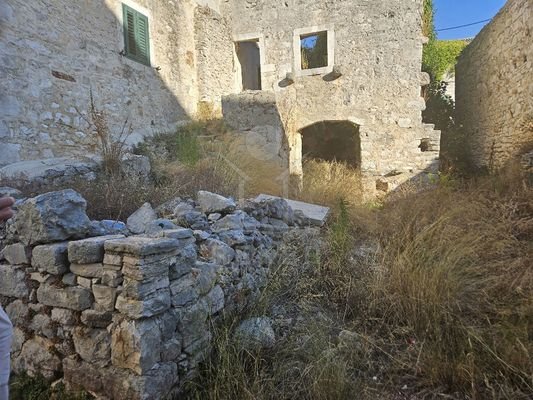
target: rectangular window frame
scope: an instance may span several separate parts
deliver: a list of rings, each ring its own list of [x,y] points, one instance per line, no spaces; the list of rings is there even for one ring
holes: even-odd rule
[[[293,35],[293,41],[294,67],[295,76],[302,76],[323,75],[331,73],[333,71],[335,59],[335,32],[333,23],[326,25],[322,25],[306,27],[306,28],[295,29]],[[308,69],[302,69],[301,41],[301,37],[316,34],[322,32],[327,32],[327,42],[328,62],[327,66],[323,67]]]
[[[150,21],[148,16],[129,5],[122,2],[122,14],[123,18],[122,23],[124,43],[124,55],[129,59],[150,67],[151,65]],[[145,42],[144,47],[144,52],[141,47],[141,53],[137,54],[138,47],[135,48],[135,52],[132,51],[131,40],[137,41],[144,37]],[[133,26],[130,30],[130,22]]]

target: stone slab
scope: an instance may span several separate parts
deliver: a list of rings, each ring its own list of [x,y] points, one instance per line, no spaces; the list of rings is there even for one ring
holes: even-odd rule
[[[330,208],[328,207],[318,205],[294,200],[284,199],[291,207],[295,211],[301,211],[304,215],[314,225],[319,226],[323,226],[326,221],[328,216],[330,212]],[[280,197],[265,194],[261,194],[254,199],[255,202],[260,202],[264,200],[275,199],[279,199]]]

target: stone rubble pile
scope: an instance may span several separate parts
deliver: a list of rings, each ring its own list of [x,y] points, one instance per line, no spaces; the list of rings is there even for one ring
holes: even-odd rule
[[[160,399],[179,389],[181,384],[195,373],[198,365],[210,351],[211,323],[224,311],[239,311],[251,302],[266,284],[277,245],[290,228],[306,223],[304,215],[296,215],[283,199],[272,199],[259,202],[247,201],[240,204],[207,191],[198,193],[198,201],[176,199],[153,210],[148,203],[129,218],[126,225],[110,221],[90,221],[85,213],[86,201],[72,189],[44,194],[19,204],[17,216],[8,224],[0,260],[0,301],[13,322],[12,365],[14,372],[26,371],[53,379],[63,376],[68,387],[84,389],[104,399]],[[253,339],[271,345],[272,338],[264,335]]]

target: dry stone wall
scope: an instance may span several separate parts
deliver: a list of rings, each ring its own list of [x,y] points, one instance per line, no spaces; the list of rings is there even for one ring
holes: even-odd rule
[[[198,202],[176,200],[154,211],[147,203],[128,219],[127,226],[141,233],[133,236],[124,226],[110,227],[95,237],[94,225],[85,214],[85,201],[73,190],[43,194],[19,204],[17,215],[8,226],[0,263],[0,301],[13,322],[12,371],[43,375],[50,380],[62,375],[70,388],[82,388],[103,398],[118,399],[161,399],[180,388],[181,384],[195,373],[197,366],[209,352],[212,338],[211,325],[221,313],[240,310],[256,297],[267,281],[277,244],[290,227],[307,223],[305,218],[291,209],[284,200],[278,199],[243,203],[238,207],[232,200],[207,192],[199,192]]]
[[[519,153],[524,147],[533,144],[533,4],[530,0],[509,0],[498,14],[463,51],[456,67],[456,104],[458,119],[467,134],[469,148],[473,162],[477,167],[499,168],[508,160]]]

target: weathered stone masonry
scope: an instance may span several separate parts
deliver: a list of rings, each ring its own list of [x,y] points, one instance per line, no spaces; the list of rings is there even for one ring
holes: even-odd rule
[[[428,75],[421,72],[422,45],[421,14],[422,0],[325,0],[321,1],[299,0],[278,1],[100,0],[87,2],[6,0],[0,8],[0,62],[2,91],[0,95],[0,135],[3,144],[0,150],[0,165],[28,159],[83,155],[94,152],[95,139],[87,135],[87,126],[77,112],[87,110],[91,87],[99,105],[107,112],[112,126],[119,127],[127,117],[134,128],[133,142],[156,132],[167,131],[196,115],[200,105],[226,118],[246,140],[251,154],[262,160],[272,160],[294,174],[302,174],[302,144],[305,128],[328,121],[350,121],[359,135],[361,166],[370,194],[378,187],[387,186],[387,176],[401,175],[404,179],[437,166],[439,134],[432,126],[422,124],[421,113],[425,106],[419,87],[428,83]],[[150,26],[151,67],[121,56],[124,42],[121,21],[122,2],[147,15]],[[328,30],[328,66],[305,71],[300,68],[300,34]],[[254,40],[259,48],[261,91],[242,91],[240,63],[236,51],[237,42]],[[252,126],[242,121],[262,120],[261,126]],[[252,104],[247,110],[235,110],[244,104]]]
[[[239,210],[232,201],[207,192],[200,192],[198,202],[175,202],[158,210],[173,220],[159,219],[149,205],[145,205],[128,220],[128,229],[142,234],[126,237],[130,232],[119,224],[102,231],[102,224],[91,222],[85,214],[85,202],[75,191],[67,190],[40,195],[21,204],[15,219],[9,226],[0,264],[0,301],[13,322],[12,368],[14,372],[25,371],[52,379],[63,375],[67,386],[87,390],[104,398],[131,400],[164,398],[194,373],[198,364],[210,350],[211,325],[222,311],[242,310],[267,282],[269,267],[275,254],[276,244],[291,225],[305,223],[282,199],[243,203]],[[173,221],[192,228],[175,226]],[[85,238],[98,233],[103,236]]]
[[[112,130],[118,131],[127,118],[133,129],[132,141],[137,141],[145,135],[174,129],[177,123],[186,120],[195,113],[197,98],[196,69],[196,55],[194,43],[194,3],[187,1],[139,0],[43,1],[5,0],[0,7],[0,165],[26,160],[66,156],[82,156],[96,152],[96,139],[88,134],[88,127],[80,113],[87,113],[91,88],[97,107],[107,113]],[[124,39],[122,23],[122,2],[131,5],[148,17],[150,29],[151,67],[123,57]]]
[[[533,2],[529,0],[509,0],[498,14],[463,51],[456,67],[456,105],[458,120],[462,124],[467,135],[469,148],[473,163],[479,167],[499,168],[512,157],[517,155],[525,146],[533,144]]]

